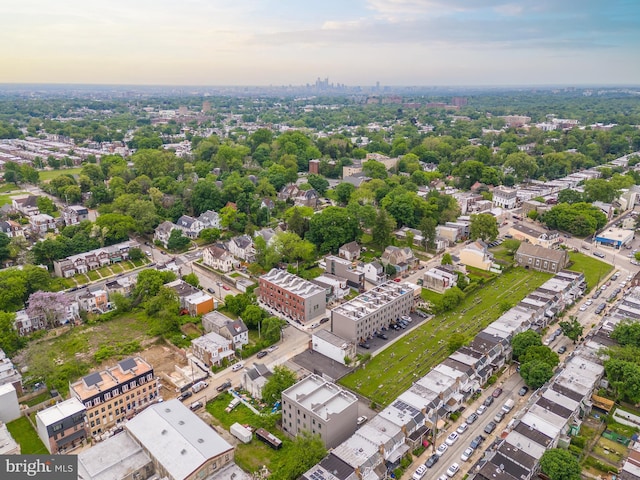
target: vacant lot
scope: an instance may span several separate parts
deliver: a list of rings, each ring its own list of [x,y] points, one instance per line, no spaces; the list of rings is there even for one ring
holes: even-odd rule
[[[476,333],[499,317],[501,313],[499,307],[501,303],[507,302],[514,305],[528,294],[550,278],[550,274],[514,268],[487,284],[469,296],[453,311],[438,315],[427,323],[420,326],[372,359],[364,368],[358,370],[339,381],[345,386],[367,397],[379,405],[386,405],[448,355],[447,340],[452,333],[462,333],[470,341]]]
[[[601,261],[594,257],[577,252],[570,252],[569,255],[572,264],[569,268],[571,270],[584,273],[589,290],[596,286],[599,281],[607,277],[613,269],[613,266],[607,263]]]
[[[21,446],[21,454],[48,454],[47,450],[29,421],[26,417],[22,416],[14,421],[9,422],[6,426],[14,440]]]
[[[41,181],[46,182],[50,181],[52,179],[65,174],[71,175],[75,175],[80,173],[83,167],[78,167],[76,168],[72,168],[53,170],[39,171],[39,177]]]

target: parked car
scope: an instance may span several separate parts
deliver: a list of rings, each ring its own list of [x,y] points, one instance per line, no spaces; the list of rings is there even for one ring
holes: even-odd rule
[[[368,417],[366,416],[359,416],[357,419],[357,425],[361,425],[367,421]]]
[[[320,322],[322,324],[326,323],[330,320],[329,319],[328,317],[325,317],[321,319]]]
[[[485,438],[484,436],[480,435],[479,435],[475,437],[470,444],[470,447],[474,449],[476,449],[484,442]]]
[[[278,349],[278,346],[277,345],[273,345],[267,348],[267,350],[268,352],[272,352]]]
[[[453,432],[449,434],[445,441],[446,444],[450,446],[451,446],[458,440],[459,436],[456,432]]]
[[[370,344],[366,342],[363,342],[358,344],[359,347],[365,349],[370,349]]]
[[[436,454],[434,454],[430,456],[425,463],[425,465],[427,468],[431,468],[432,467],[437,463],[440,457]]]
[[[496,429],[497,425],[495,422],[491,421],[485,426],[484,431],[485,433],[490,434]]]
[[[503,390],[503,389],[498,387],[492,392],[492,396],[493,398],[497,398],[502,394]]]
[[[464,423],[463,423],[456,429],[456,433],[459,434],[459,435],[465,433],[468,428],[468,424]]]
[[[558,350],[558,354],[564,354],[566,352],[567,348],[566,346],[562,345]]]
[[[232,366],[232,371],[237,371],[241,370],[244,366],[245,365],[241,362],[239,363],[237,363]]]
[[[231,387],[232,385],[230,381],[227,381],[217,387],[216,390],[219,392],[221,392]]]
[[[424,465],[420,465],[416,470],[412,476],[412,480],[420,480],[423,478],[427,471],[427,467]]]
[[[387,340],[388,338],[386,334],[382,333],[378,333],[377,335],[376,333],[376,337],[383,340]]]
[[[605,258],[605,254],[604,254],[600,252],[593,252],[593,255],[599,258]]]
[[[519,397],[520,396],[524,396],[528,393],[529,389],[527,386],[522,386],[518,392]]]
[[[469,426],[470,425],[474,423],[478,418],[478,416],[476,413],[472,413],[467,417],[466,422]]]
[[[213,288],[209,287],[207,288],[207,292],[208,292],[212,294],[216,293],[215,292]]]
[[[264,358],[268,353],[267,351],[261,351],[256,354],[256,355],[258,359]]]
[[[494,416],[494,422],[498,423],[504,418],[505,414],[506,413],[501,410]]]
[[[436,450],[436,455],[441,456],[447,451],[448,447],[449,446],[445,443],[442,443]]]
[[[182,401],[192,396],[192,392],[190,391],[186,391],[177,397],[178,400]]]
[[[476,414],[479,415],[483,415],[485,412],[487,408],[485,405],[480,405],[476,411]]]
[[[488,396],[483,403],[483,405],[487,407],[491,406],[495,399],[491,396]]]
[[[474,451],[474,449],[470,447],[469,447],[465,449],[461,455],[461,460],[463,461],[467,461],[473,455]]]
[[[459,464],[455,463],[454,463],[447,469],[446,474],[449,477],[453,477],[459,470],[460,469]]]

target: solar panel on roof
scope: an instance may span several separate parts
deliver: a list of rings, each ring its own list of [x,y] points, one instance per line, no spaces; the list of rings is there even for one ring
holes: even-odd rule
[[[97,384],[102,381],[102,378],[100,373],[99,372],[95,372],[88,375],[84,378],[85,383],[89,386],[93,386]]]
[[[135,360],[133,358],[129,358],[119,362],[119,366],[125,371],[134,369],[137,365]]]

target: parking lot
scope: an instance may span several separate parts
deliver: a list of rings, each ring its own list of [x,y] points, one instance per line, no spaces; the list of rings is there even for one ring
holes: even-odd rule
[[[360,354],[364,354],[369,353],[374,354],[384,349],[388,345],[392,343],[397,339],[412,331],[416,327],[429,320],[432,316],[428,316],[425,318],[420,316],[416,313],[412,313],[408,316],[411,318],[411,322],[407,323],[405,328],[399,327],[397,330],[391,327],[381,332],[388,338],[386,340],[375,336],[365,342],[370,348],[363,348],[361,344],[358,345],[357,352]]]

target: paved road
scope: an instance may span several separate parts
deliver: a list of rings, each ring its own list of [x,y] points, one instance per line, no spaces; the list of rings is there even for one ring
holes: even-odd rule
[[[523,397],[518,396],[517,392],[523,385],[522,379],[512,368],[507,370],[496,387],[501,386],[503,393],[487,409],[459,438],[440,458],[437,464],[429,470],[425,478],[435,478],[444,474],[451,464],[456,463],[460,464],[460,470],[455,476],[461,479],[465,472],[482,456],[483,450],[495,440],[503,431],[511,419],[526,402],[530,393]],[[458,426],[463,423],[468,416],[478,408],[493,391],[494,386],[485,391],[481,397],[466,408],[460,419],[450,425],[446,430],[438,432],[438,440],[434,446],[430,446],[421,456],[417,458],[401,478],[409,480],[418,466],[425,463],[428,458],[434,453],[434,449],[443,443],[449,434],[455,431]],[[485,434],[484,429],[509,398],[515,399],[517,405],[506,415],[492,434]],[[467,462],[463,462],[460,457],[463,452],[477,435],[482,435],[486,438],[481,446]]]

